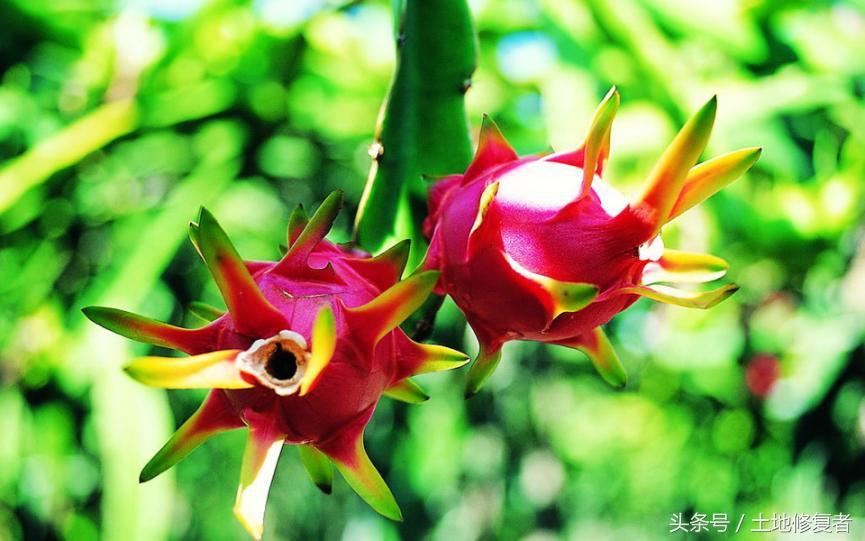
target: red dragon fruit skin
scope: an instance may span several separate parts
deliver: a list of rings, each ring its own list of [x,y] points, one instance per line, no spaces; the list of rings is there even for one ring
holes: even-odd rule
[[[208,438],[226,430],[249,427],[248,438],[234,513],[253,537],[260,538],[269,487],[283,444],[295,444],[312,479],[325,493],[330,493],[333,463],[349,484],[374,510],[396,521],[402,516],[392,494],[364,451],[363,432],[382,394],[409,402],[423,402],[427,397],[410,376],[464,365],[469,357],[448,348],[414,342],[398,327],[429,296],[439,275],[433,271],[419,272],[400,282],[408,254],[408,242],[401,242],[377,257],[345,249],[324,239],[341,205],[342,195],[337,191],[325,200],[309,222],[299,207],[289,222],[287,254],[278,262],[244,262],[211,214],[202,208],[199,221],[190,225],[190,237],[212,274],[229,309],[205,327],[187,330],[112,308],[92,307],[83,310],[92,321],[127,338],[185,352],[189,357],[146,357],[133,360],[125,369],[130,376],[143,383],[162,388],[211,388],[203,404],[141,471],[142,483],[170,468]]]
[[[642,296],[670,304],[705,309],[717,304],[739,289],[732,283],[706,292],[678,289],[664,283],[704,283],[724,276],[728,265],[714,256],[665,249],[658,233],[663,225],[711,195],[749,169],[759,157],[761,148],[747,148],[695,165],[707,143],[715,115],[717,100],[713,97],[683,127],[650,174],[643,194],[631,202],[601,178],[609,151],[610,129],[621,98],[613,88],[598,107],[583,145],[575,151],[519,158],[492,122],[485,118],[475,158],[464,174],[444,177],[431,188],[424,232],[431,242],[424,268],[442,271],[436,292],[449,294],[465,315],[480,342],[480,351],[469,372],[465,396],[473,396],[499,363],[502,345],[509,340],[532,340],[576,348],[587,354],[605,380],[616,386],[625,386],[627,376],[601,326]]]

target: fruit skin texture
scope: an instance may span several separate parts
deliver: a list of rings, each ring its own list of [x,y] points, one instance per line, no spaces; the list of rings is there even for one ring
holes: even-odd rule
[[[437,272],[422,272],[400,281],[408,254],[408,243],[399,243],[378,257],[341,247],[324,239],[341,205],[341,193],[332,194],[308,222],[301,208],[293,213],[289,227],[287,253],[279,262],[250,262],[241,260],[222,229],[205,209],[190,227],[190,237],[210,270],[229,309],[203,328],[183,329],[115,309],[97,307],[85,308],[85,314],[98,324],[129,338],[179,350],[191,356],[183,358],[144,357],[132,361],[125,370],[138,381],[164,388],[212,388],[203,405],[143,469],[140,480],[148,481],[183,458],[208,437],[228,429],[250,428],[234,513],[254,537],[261,537],[266,496],[283,444],[300,445],[301,457],[313,481],[325,492],[330,492],[333,463],[359,495],[384,516],[398,520],[402,517],[394,498],[364,452],[362,433],[383,393],[409,402],[422,402],[427,396],[409,377],[415,374],[458,367],[469,359],[455,350],[414,342],[397,326],[424,302],[436,282]],[[212,317],[220,312],[204,309]]]
[[[641,296],[688,307],[709,308],[738,290],[731,284],[704,293],[678,289],[658,282],[702,283],[724,276],[728,264],[716,257],[665,249],[659,235],[661,226],[744,173],[759,158],[760,148],[743,149],[694,166],[707,143],[717,106],[714,98],[689,120],[650,174],[644,194],[631,203],[601,178],[609,149],[610,128],[620,100],[614,88],[598,107],[584,144],[575,151],[541,156],[518,157],[492,122],[485,118],[475,159],[464,174],[444,177],[431,187],[424,233],[431,242],[424,268],[442,271],[436,292],[449,294],[462,311],[479,339],[480,351],[470,372],[465,395],[473,395],[498,364],[502,345],[509,340],[532,340],[580,349],[588,355],[606,381],[620,387],[626,383],[626,374],[601,327]]]

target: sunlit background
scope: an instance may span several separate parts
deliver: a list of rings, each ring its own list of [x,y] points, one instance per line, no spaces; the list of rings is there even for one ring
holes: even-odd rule
[[[749,146],[766,148],[755,170],[664,231],[667,245],[723,256],[742,291],[706,313],[640,301],[609,326],[632,381],[623,392],[606,387],[580,352],[513,342],[486,390],[467,403],[461,397],[463,372],[421,377],[434,398],[420,407],[383,400],[367,433],[367,448],[389,482],[407,518],[400,524],[378,517],[339,479],[328,498],[309,483],[295,452],[284,453],[270,494],[265,539],[418,539],[631,540],[728,538],[719,534],[669,534],[672,514],[727,513],[734,524],[745,513],[742,539],[773,539],[776,534],[746,532],[759,513],[865,515],[865,101],[865,5],[862,1],[482,0],[472,2],[480,39],[479,67],[466,99],[473,127],[489,112],[522,154],[577,146],[595,105],[613,83],[622,93],[622,107],[613,130],[609,180],[627,192],[635,188],[686,117],[715,92],[719,95],[718,120],[707,155]],[[145,485],[137,484],[138,470],[203,398],[197,391],[154,391],[131,381],[119,370],[125,361],[149,350],[87,323],[78,309],[89,304],[116,306],[180,324],[200,325],[186,309],[193,299],[220,304],[218,293],[186,238],[186,225],[202,204],[214,211],[246,258],[276,259],[291,207],[316,205],[331,189],[344,188],[348,204],[331,238],[346,241],[370,162],[367,151],[394,66],[391,2],[299,0],[5,0],[0,3],[0,522],[0,540],[245,540],[231,513],[245,435],[231,432],[212,439],[172,471]],[[455,306],[446,304],[439,318],[438,341],[473,352],[476,344]],[[861,523],[829,539],[864,539]]]

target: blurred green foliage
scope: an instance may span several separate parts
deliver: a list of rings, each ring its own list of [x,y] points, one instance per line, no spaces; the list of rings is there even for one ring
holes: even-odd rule
[[[422,377],[434,398],[422,407],[383,401],[367,433],[367,448],[390,482],[407,519],[398,525],[376,516],[340,481],[329,499],[316,491],[291,452],[284,455],[272,489],[266,531],[270,539],[667,539],[672,513],[848,513],[861,517],[865,508],[865,203],[865,4],[861,1],[478,0],[471,3],[479,33],[479,63],[466,105],[473,126],[489,112],[521,153],[575,147],[598,100],[615,83],[624,99],[613,133],[609,180],[627,191],[636,187],[683,119],[713,92],[721,102],[709,155],[751,145],[766,148],[755,170],[664,231],[667,245],[725,256],[741,293],[705,314],[641,302],[614,320],[611,333],[632,379],[624,392],[609,390],[578,352],[532,344],[511,344],[485,392],[463,403],[461,373]],[[210,441],[173,471],[147,485],[137,485],[137,471],[202,398],[198,392],[159,392],[130,382],[119,369],[124,360],[148,350],[87,324],[78,309],[85,304],[113,305],[182,324],[197,324],[186,308],[194,299],[219,304],[218,293],[185,238],[186,223],[203,203],[214,211],[246,258],[276,258],[290,208],[299,202],[311,207],[334,188],[345,189],[348,203],[332,238],[346,241],[370,164],[368,145],[394,69],[392,6],[382,1],[6,0],[0,4],[0,508],[0,539],[88,540],[243,539],[231,511],[244,435],[232,432]],[[455,306],[445,303],[435,339],[455,347],[476,347]],[[780,375],[764,398],[759,391],[767,357]],[[770,539],[772,534],[742,533],[739,538]]]

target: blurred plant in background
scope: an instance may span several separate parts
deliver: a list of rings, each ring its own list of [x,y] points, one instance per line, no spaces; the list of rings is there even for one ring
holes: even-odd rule
[[[664,230],[665,239],[678,248],[715,253],[731,262],[730,278],[743,288],[734,298],[703,314],[641,301],[612,322],[609,332],[632,379],[623,393],[608,389],[581,353],[535,344],[509,343],[504,361],[483,394],[463,403],[461,374],[423,376],[434,399],[419,408],[383,401],[367,433],[369,450],[400,500],[406,522],[393,524],[376,516],[341,482],[327,499],[308,483],[299,460],[281,460],[265,524],[273,539],[666,539],[672,513],[861,513],[865,506],[865,255],[863,220],[865,193],[865,5],[861,2],[752,2],[480,0],[471,3],[479,33],[479,64],[467,97],[468,115],[477,129],[482,112],[493,116],[521,154],[575,146],[601,95],[614,83],[624,98],[612,136],[613,153],[605,177],[624,191],[636,187],[688,114],[715,92],[721,107],[707,155],[747,146],[764,146],[763,158],[747,176]],[[91,304],[120,306],[172,322],[194,324],[186,307],[197,298],[219,305],[219,297],[184,238],[185,223],[202,203],[216,212],[242,253],[256,259],[275,259],[289,211],[298,202],[312,207],[334,188],[344,189],[350,207],[361,199],[376,118],[394,69],[392,6],[383,1],[7,1],[0,4],[0,423],[0,539],[237,539],[244,535],[229,513],[244,435],[231,432],[210,441],[171,474],[139,487],[136,473],[180,421],[193,412],[203,394],[147,390],[125,377],[117,361],[150,351],[86,324],[78,308]],[[470,350],[475,347],[457,309],[447,301],[438,319],[435,341]],[[349,239],[351,207],[336,224],[332,240]]]

